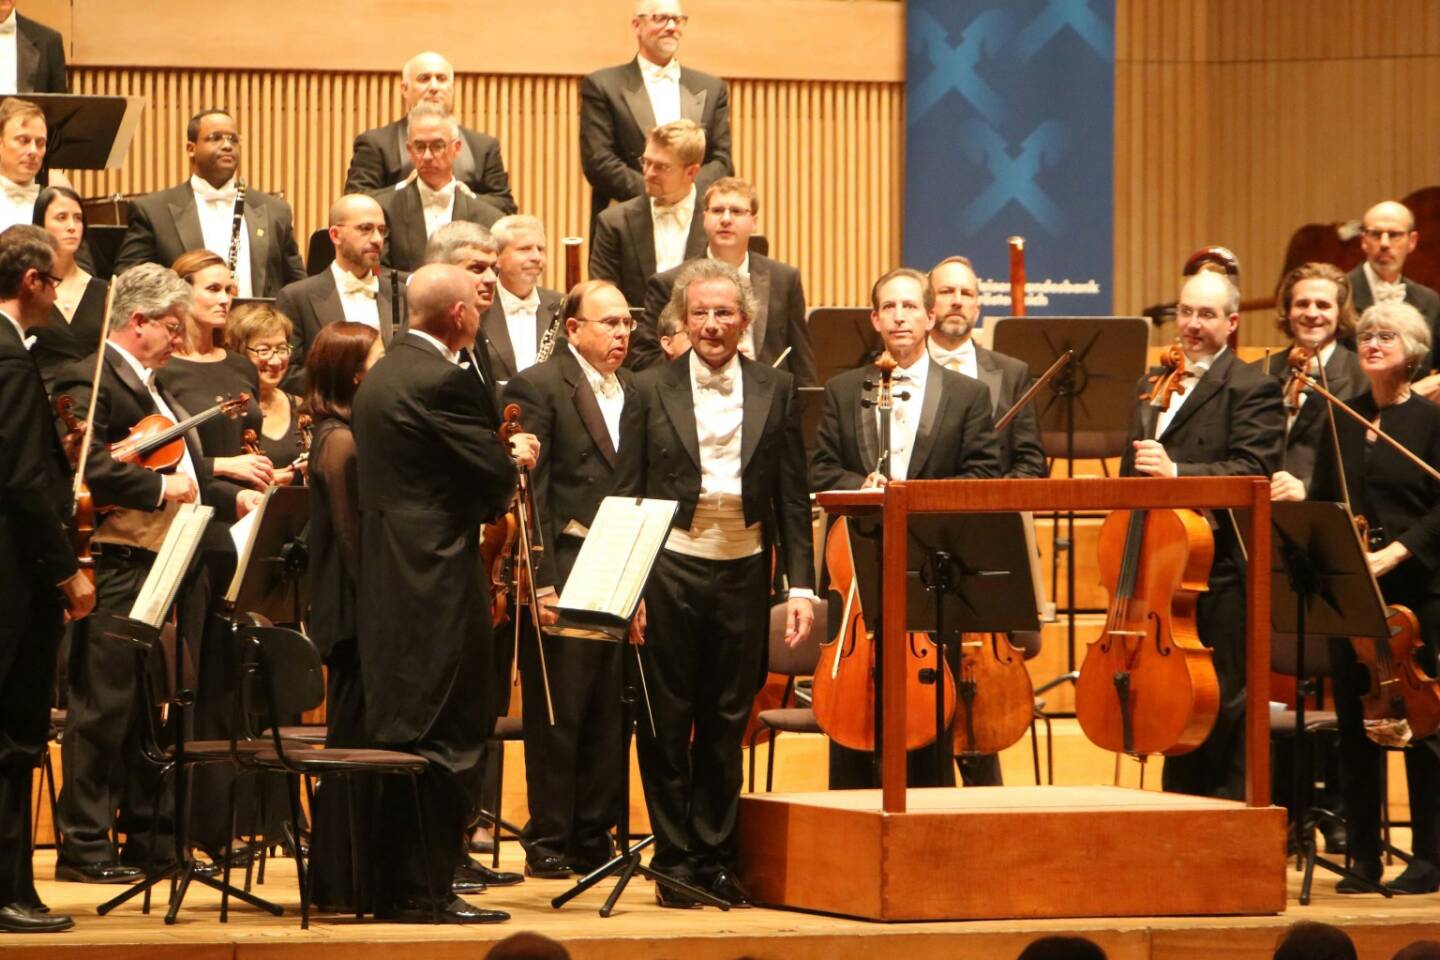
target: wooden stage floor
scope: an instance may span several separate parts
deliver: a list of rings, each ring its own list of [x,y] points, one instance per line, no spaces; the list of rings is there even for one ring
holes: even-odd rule
[[[1440,938],[1440,895],[1400,898],[1336,896],[1330,875],[1318,874],[1312,905],[1302,908],[1295,903],[1301,877],[1291,870],[1288,912],[1267,917],[945,922],[884,924],[794,912],[761,909],[677,911],[657,908],[649,882],[633,881],[614,916],[604,920],[595,915],[604,893],[592,892],[557,912],[547,901],[566,887],[566,882],[533,880],[473,898],[481,905],[512,912],[510,924],[473,927],[391,925],[333,917],[313,920],[310,931],[300,931],[293,865],[284,859],[271,862],[268,882],[256,891],[286,906],[286,916],[277,919],[241,906],[224,926],[218,922],[218,895],[193,886],[177,925],[166,927],[159,912],[146,916],[130,904],[108,917],[96,917],[92,908],[117,888],[41,881],[40,894],[53,909],[75,914],[78,926],[69,933],[49,936],[0,936],[0,956],[102,960],[181,958],[188,960],[479,960],[490,942],[521,930],[535,930],[564,941],[576,960],[784,958],[790,960],[902,957],[906,960],[1013,960],[1027,942],[1040,935],[1075,932],[1101,943],[1112,960],[1212,960],[1269,958],[1283,927],[1303,918],[1343,925],[1356,940],[1362,960],[1389,958],[1400,946],[1420,938]],[[54,854],[44,849],[36,855],[37,875],[50,876]],[[521,860],[517,845],[507,842],[502,865],[519,870]],[[952,882],[967,882],[964,865],[957,865]]]

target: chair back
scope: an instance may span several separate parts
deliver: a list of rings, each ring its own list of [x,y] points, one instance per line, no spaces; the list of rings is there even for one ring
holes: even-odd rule
[[[822,638],[828,637],[828,609],[825,603],[815,600],[810,603],[815,613],[815,619],[809,636],[804,643],[792,648],[785,641],[788,602],[783,601],[772,606],[770,612],[769,652],[768,667],[769,672],[790,676],[807,676],[812,675],[819,658],[819,643]]]
[[[324,701],[325,683],[318,651],[309,639],[296,631],[272,626],[243,626],[237,632],[240,684],[239,711],[246,716],[261,716],[265,727],[269,728],[278,754],[283,758],[285,752],[279,733],[283,718],[297,715],[314,708]]]
[[[329,238],[328,227],[313,231],[308,241],[305,261],[307,276],[315,276],[327,269],[335,259],[335,249],[333,241]]]

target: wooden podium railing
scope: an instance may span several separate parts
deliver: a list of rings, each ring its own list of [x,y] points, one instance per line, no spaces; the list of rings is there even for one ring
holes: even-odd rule
[[[1257,476],[1158,479],[939,480],[894,481],[883,491],[839,491],[818,493],[818,502],[827,512],[839,515],[882,516],[882,689],[876,691],[878,708],[882,710],[882,808],[886,814],[906,812],[906,787],[904,642],[907,620],[907,537],[903,535],[911,514],[1171,508],[1248,508],[1247,620],[1246,781],[1246,805],[1256,807],[1270,806],[1268,686],[1261,681],[1270,670],[1270,501],[1268,480]]]

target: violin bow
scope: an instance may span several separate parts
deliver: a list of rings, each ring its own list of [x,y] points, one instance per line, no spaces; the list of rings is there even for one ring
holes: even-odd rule
[[[1394,449],[1438,483],[1440,483],[1440,472],[1411,451],[1362,415],[1351,408],[1302,370],[1295,372],[1295,376],[1327,400],[1332,419],[1332,436],[1334,435],[1333,420],[1333,409],[1339,409],[1390,445]],[[1339,460],[1338,436],[1335,441],[1338,468],[1343,478],[1343,461]],[[1348,503],[1348,491],[1344,492]]]
[[[117,278],[112,277],[107,287],[104,309],[95,365],[91,385],[91,392],[85,422],[85,431],[78,455],[72,487],[72,497],[78,503],[84,481],[97,407],[99,389],[109,332]]]
[[[1031,385],[1017,401],[993,426],[996,433],[1004,430],[1027,404],[1037,395],[1039,391],[1054,379],[1064,367],[1073,360],[1074,351],[1067,348],[1052,364],[1042,376],[1035,383]]]

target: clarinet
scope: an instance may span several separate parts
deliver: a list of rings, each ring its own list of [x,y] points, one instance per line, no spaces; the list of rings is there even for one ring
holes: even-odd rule
[[[535,363],[543,363],[550,357],[556,345],[563,322],[564,305],[569,293],[578,282],[579,270],[579,251],[584,239],[576,237],[565,237],[562,242],[565,248],[566,258],[566,273],[567,297],[556,304],[553,318],[542,337],[537,349]]]
[[[233,276],[237,268],[241,242],[246,191],[247,187],[246,182],[243,178],[237,178],[236,184],[237,190],[233,214],[232,229],[232,235],[227,260],[227,264]]]

